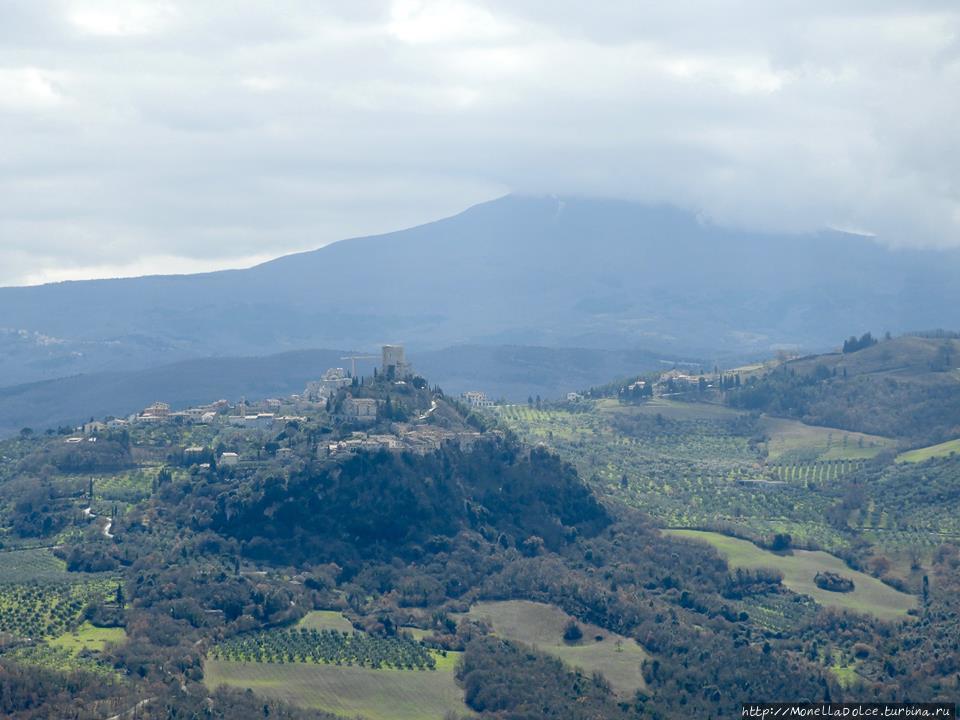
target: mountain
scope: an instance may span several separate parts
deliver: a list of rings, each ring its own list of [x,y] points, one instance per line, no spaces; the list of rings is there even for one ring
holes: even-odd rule
[[[92,417],[125,416],[161,399],[177,409],[225,398],[255,400],[301,392],[309,380],[317,379],[327,367],[351,366],[341,358],[349,353],[333,350],[302,350],[259,357],[199,358],[133,371],[104,371],[0,388],[0,439],[24,428],[42,429],[78,424]],[[508,346],[459,346],[412,355],[414,370],[435,380],[448,393],[458,394],[467,390],[482,390],[491,397],[523,402],[530,396],[553,398],[616,378],[673,366],[674,358],[636,351]],[[372,374],[374,360],[357,360],[357,374]]]
[[[832,232],[795,236],[742,232],[715,226],[677,209],[598,199],[507,196],[433,223],[393,233],[338,242],[315,251],[288,256],[245,270],[189,275],[75,282],[0,290],[0,384],[7,385],[94,371],[139,369],[191,358],[267,354],[314,347],[372,347],[382,342],[401,341],[418,351],[465,343],[647,349],[696,357],[759,356],[784,345],[826,350],[856,326],[880,332],[947,325],[960,296],[960,251],[891,250],[864,236]]]

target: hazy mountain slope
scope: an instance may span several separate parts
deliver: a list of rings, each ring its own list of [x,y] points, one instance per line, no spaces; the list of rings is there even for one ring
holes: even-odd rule
[[[245,395],[250,400],[301,392],[308,380],[317,379],[326,367],[350,367],[349,361],[339,359],[347,353],[330,350],[305,350],[260,357],[195,359],[137,371],[94,373],[0,388],[0,438],[28,426],[37,429],[77,424],[91,417],[125,416],[155,401],[165,401],[178,408],[224,398],[235,400]],[[670,366],[670,359],[644,352],[559,348],[464,346],[412,355],[415,370],[426,375],[450,393],[458,394],[469,389],[481,389],[492,397],[524,402],[530,394],[550,398],[615,378]],[[357,361],[358,373],[371,374],[376,360]]]
[[[215,358],[185,361],[133,372],[109,372],[80,375],[4,388],[0,388],[0,437],[24,427],[43,428],[78,423],[91,417],[100,418],[107,415],[122,417],[161,399],[176,408],[228,398],[235,400],[243,396],[260,399],[274,395],[302,391],[307,378],[316,378],[326,367],[342,365],[339,351],[318,350],[293,352],[276,356],[256,358]]]
[[[571,391],[577,391],[643,372],[668,369],[674,365],[675,358],[645,351],[534,347],[510,345],[506,346],[464,345],[416,354],[413,358],[415,369],[429,378],[435,378],[446,392],[458,394],[467,390],[482,390],[491,398],[523,403],[530,396],[540,395],[544,398],[555,399]]]
[[[867,238],[833,232],[803,237],[748,234],[701,223],[689,213],[610,200],[509,197],[472,208],[454,217],[399,232],[339,242],[316,251],[286,257],[246,270],[193,275],[66,283],[30,288],[0,288],[0,383],[8,384],[84,371],[145,367],[188,357],[265,354],[309,347],[371,347],[383,341],[405,341],[411,348],[432,349],[462,342],[619,348],[641,347],[693,355],[749,351],[764,354],[779,343],[825,349],[856,328],[896,331],[920,326],[950,325],[950,310],[960,298],[960,252],[889,251]]]

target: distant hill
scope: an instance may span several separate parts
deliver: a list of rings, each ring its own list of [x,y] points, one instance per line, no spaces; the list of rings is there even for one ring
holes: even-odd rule
[[[234,400],[244,397],[252,400],[301,392],[308,380],[317,379],[326,367],[350,367],[349,362],[341,359],[347,352],[331,350],[302,350],[261,357],[211,358],[184,361],[136,371],[93,373],[0,388],[0,438],[28,427],[39,429],[77,424],[92,417],[125,416],[161,399],[177,409],[223,398]],[[671,358],[643,352],[509,346],[460,346],[443,350],[411,355],[414,368],[449,393],[458,394],[466,390],[482,390],[491,397],[523,402],[531,395],[551,398],[623,376],[672,366]],[[371,374],[376,360],[357,361],[358,374]]]
[[[728,392],[727,401],[734,406],[797,418],[808,423],[901,438],[908,444],[930,444],[960,436],[960,339],[908,336],[878,342],[856,352],[815,355],[786,362],[769,371],[747,378],[740,389]]]
[[[0,386],[86,372],[132,370],[198,357],[263,355],[315,347],[373,348],[381,342],[402,341],[415,350],[432,350],[458,344],[523,345],[617,349],[640,348],[665,353],[702,357],[765,355],[783,345],[825,350],[852,326],[897,331],[948,325],[960,298],[960,251],[892,251],[865,237],[835,232],[796,236],[749,233],[717,227],[679,210],[612,200],[507,196],[443,220],[399,232],[339,242],[311,252],[284,257],[250,269],[190,275],[62,283],[28,288],[0,288]]]

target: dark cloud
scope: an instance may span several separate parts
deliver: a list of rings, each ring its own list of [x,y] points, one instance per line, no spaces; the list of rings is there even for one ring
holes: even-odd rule
[[[678,204],[732,225],[796,231],[831,226],[876,233],[891,244],[960,244],[960,136],[954,127],[960,111],[959,11],[953,2],[898,3],[875,0],[840,3],[681,0],[670,3],[539,1],[280,2],[269,4],[167,0],[10,0],[0,10],[0,284],[85,276],[200,269],[241,264],[353,235],[388,230],[434,218],[507,191],[599,194]]]

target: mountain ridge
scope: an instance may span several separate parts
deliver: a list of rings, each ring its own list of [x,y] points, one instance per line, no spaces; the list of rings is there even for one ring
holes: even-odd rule
[[[372,347],[384,342],[404,342],[413,350],[432,350],[458,344],[513,344],[621,349],[641,347],[667,354],[712,358],[762,356],[784,345],[819,351],[835,344],[854,325],[901,332],[920,325],[950,325],[949,307],[959,301],[960,250],[890,250],[870,238],[830,231],[800,237],[742,232],[704,223],[689,212],[616,200],[509,196],[475,206],[448,218],[396,232],[338,241],[315,250],[282,257],[247,269],[187,275],[85,281],[0,290],[0,384],[8,385],[84,372],[137,369],[206,356],[262,355],[314,347]]]

